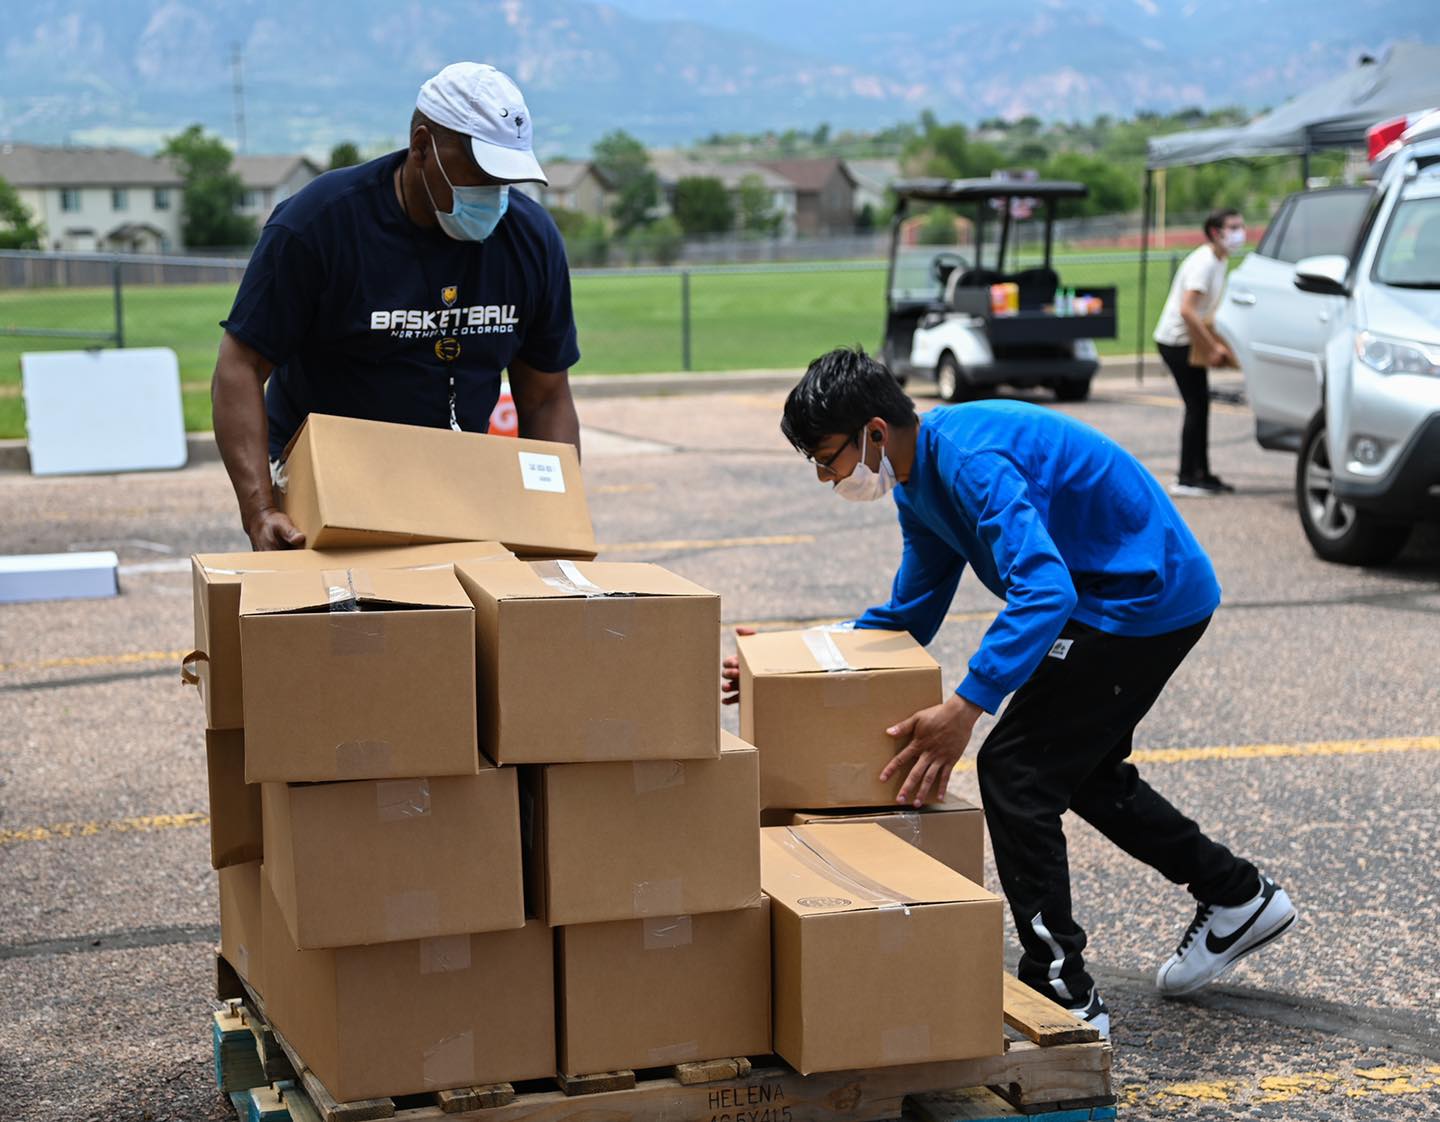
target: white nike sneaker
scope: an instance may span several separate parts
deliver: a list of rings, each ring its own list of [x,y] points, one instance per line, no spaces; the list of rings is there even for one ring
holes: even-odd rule
[[[1096,1028],[1102,1041],[1110,1038],[1110,1015],[1108,1007],[1100,996],[1097,990],[1093,989],[1090,998],[1085,1004],[1067,1009],[1072,1015]]]
[[[1165,997],[1188,994],[1221,977],[1243,957],[1278,938],[1295,922],[1297,913],[1287,894],[1269,878],[1262,875],[1260,892],[1247,903],[1230,907],[1201,904],[1174,954],[1160,967],[1156,977],[1156,987]]]

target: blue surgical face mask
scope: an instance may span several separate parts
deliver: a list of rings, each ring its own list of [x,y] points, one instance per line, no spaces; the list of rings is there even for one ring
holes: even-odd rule
[[[438,156],[438,151],[432,146],[431,150],[435,155],[435,162],[452,193],[453,209],[449,212],[439,211],[423,172],[422,179],[439,224],[444,233],[455,240],[482,242],[492,234],[508,208],[508,185],[488,186],[455,186],[449,179]]]

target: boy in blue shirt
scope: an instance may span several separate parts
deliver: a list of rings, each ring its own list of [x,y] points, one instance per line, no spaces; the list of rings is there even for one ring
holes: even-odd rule
[[[1108,1033],[1109,1014],[1083,964],[1086,936],[1072,915],[1062,813],[1073,810],[1122,849],[1190,890],[1198,902],[1196,917],[1155,981],[1167,996],[1192,992],[1287,930],[1297,915],[1284,890],[1218,843],[1150,787],[1128,761],[1134,729],[1206,628],[1221,596],[1212,565],[1167,496],[1143,465],[1107,436],[1059,413],[1022,402],[988,401],[935,409],[921,419],[886,367],[858,351],[839,349],[816,360],[787,398],[781,430],[840,497],[863,502],[894,494],[905,544],[889,602],[866,611],[852,626],[907,631],[923,645],[936,636],[967,563],[984,586],[1005,602],[953,695],[887,730],[904,746],[881,773],[882,781],[908,768],[897,802],[919,805],[940,798],[980,716],[1014,695],[977,755],[977,770],[996,866],[1023,948],[1018,977]],[[727,690],[738,689],[733,661],[727,665]]]

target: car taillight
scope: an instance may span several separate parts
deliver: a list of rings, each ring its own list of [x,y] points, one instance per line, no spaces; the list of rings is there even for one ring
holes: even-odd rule
[[[1398,141],[1409,125],[1409,117],[1400,117],[1395,119],[1372,126],[1367,132],[1368,159],[1372,164],[1386,154],[1387,149]]]

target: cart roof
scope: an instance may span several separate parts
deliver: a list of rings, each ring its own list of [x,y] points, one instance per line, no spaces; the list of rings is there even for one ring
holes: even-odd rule
[[[1081,198],[1088,196],[1088,187],[1082,183],[1071,181],[1010,181],[985,178],[947,180],[939,178],[899,180],[892,187],[900,200],[915,200],[927,202],[955,202],[1017,197],[1039,199]]]

